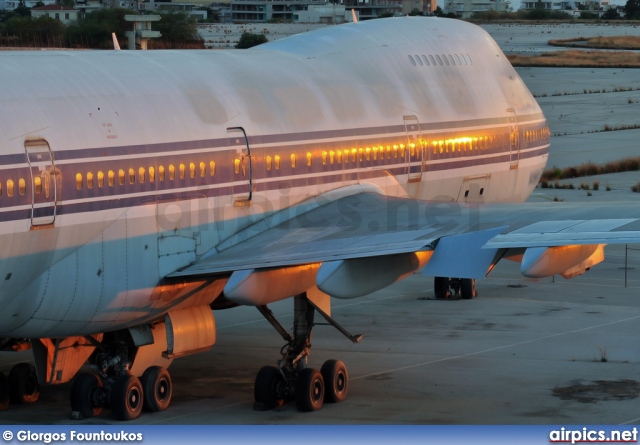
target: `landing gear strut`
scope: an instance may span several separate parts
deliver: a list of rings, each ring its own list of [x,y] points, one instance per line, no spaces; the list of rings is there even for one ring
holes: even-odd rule
[[[477,297],[477,293],[475,283],[475,279],[461,278],[435,277],[434,280],[434,291],[437,299],[446,299],[454,296],[463,299],[472,299]]]
[[[324,363],[321,370],[306,367],[311,347],[311,334],[314,323],[314,315],[316,311],[329,323],[355,343],[361,341],[362,335],[353,336],[328,315],[310,301],[305,293],[294,296],[294,314],[293,337],[284,329],[265,305],[257,308],[288,343],[282,348],[282,357],[278,362],[278,366],[265,366],[259,372],[256,378],[254,390],[255,401],[254,410],[267,410],[275,408],[283,404],[285,400],[294,400],[299,411],[314,411],[320,409],[324,402],[331,403],[340,402],[346,398],[348,387],[348,375],[346,366],[340,360],[329,360]]]

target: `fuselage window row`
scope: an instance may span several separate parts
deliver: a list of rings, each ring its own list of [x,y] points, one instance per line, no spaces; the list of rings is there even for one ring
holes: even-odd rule
[[[124,186],[128,180],[129,184],[136,184],[136,181],[141,184],[146,183],[148,178],[149,183],[155,183],[156,179],[156,167],[150,166],[148,170],[140,166],[137,172],[134,168],[129,168],[125,173],[125,169],[119,169],[117,176],[119,185]],[[76,186],[77,190],[82,190],[85,186],[89,189],[93,189],[96,184],[95,180],[97,176],[97,188],[105,188],[105,175],[103,171],[97,171],[96,177],[93,172],[87,172],[85,177],[81,172],[76,173]],[[207,166],[205,162],[200,162],[198,166],[192,161],[189,165],[189,177],[194,180],[198,173],[201,178],[207,177]],[[106,175],[108,188],[116,186],[116,174],[114,170],[108,170]],[[165,181],[166,177],[166,169],[162,164],[157,167],[159,181]],[[210,160],[208,170],[209,176],[214,177],[216,170],[216,163]],[[40,193],[42,188],[40,177],[35,177],[34,182],[35,190],[36,194]],[[186,165],[181,163],[178,168],[180,179],[185,179],[186,171]],[[172,163],[168,167],[169,173],[169,180],[174,181],[176,168]],[[13,181],[9,180],[7,183],[8,195],[10,190],[13,194]],[[2,190],[0,185],[0,196],[2,196]],[[84,181],[86,177],[86,184]]]
[[[418,160],[424,156],[431,160],[454,158],[478,151],[503,150],[510,144],[516,144],[519,139],[526,145],[548,141],[550,130],[546,127],[523,129],[517,133],[502,132],[483,136],[472,136],[445,138],[416,138],[414,142],[346,148],[342,149],[338,148],[326,150],[319,149],[290,154],[291,169],[298,167],[298,156],[305,160],[307,168],[314,169],[314,157],[318,158],[318,165],[324,166],[339,165],[354,163],[361,164],[375,162],[381,165],[391,165],[405,162],[408,153],[408,158]],[[77,190],[91,189],[139,184],[173,181],[178,177],[182,180],[193,180],[197,178],[214,177],[216,173],[216,162],[212,160],[208,162],[194,160],[188,163],[182,163],[135,168],[131,167],[124,168],[83,172],[78,172],[75,177]],[[0,183],[0,197],[27,196],[27,181],[22,177],[17,180],[7,179]],[[286,174],[281,168],[281,157],[275,153],[264,156],[265,167],[268,172],[273,170]],[[43,194],[43,177],[33,176],[33,195]],[[246,176],[246,166],[238,157],[233,160],[235,174]],[[46,186],[49,179],[45,178]]]
[[[467,54],[444,54],[440,55],[436,54],[437,55],[427,55],[408,55],[408,59],[413,66],[453,66],[472,65],[472,58]]]

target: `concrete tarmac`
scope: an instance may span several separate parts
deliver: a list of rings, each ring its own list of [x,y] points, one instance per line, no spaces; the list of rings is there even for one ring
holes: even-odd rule
[[[607,246],[605,262],[580,277],[567,281],[561,278],[532,281],[522,278],[516,263],[501,262],[487,279],[478,282],[479,299],[434,301],[431,278],[418,275],[376,293],[356,300],[333,300],[333,316],[352,333],[365,333],[362,343],[354,345],[329,326],[315,327],[310,365],[319,368],[325,359],[342,359],[350,370],[349,397],[342,403],[325,406],[315,413],[299,413],[292,402],[270,412],[253,411],[253,381],[261,366],[276,363],[283,340],[253,307],[216,312],[219,340],[210,352],[176,360],[170,369],[174,384],[173,405],[165,412],[144,415],[129,424],[629,424],[640,422],[640,347],[640,306],[637,299],[640,286],[640,252],[637,246]],[[639,130],[593,132],[608,122],[615,126],[622,122],[633,123],[638,110],[637,92],[613,92],[614,88],[639,88],[640,78],[634,70],[618,70],[595,75],[589,70],[566,70],[529,68],[518,70],[543,107],[554,133],[549,165],[568,166],[587,161],[602,162],[638,155]],[[70,421],[69,384],[43,389],[40,402],[29,406],[14,406],[0,413],[0,424],[116,424],[107,408],[100,417],[82,421]],[[530,200],[594,201],[599,200],[638,200],[639,196],[628,189],[640,176],[638,172],[599,177],[602,188],[588,197],[586,191],[537,189]],[[13,364],[31,360],[30,353],[0,353],[0,371],[7,373]],[[292,325],[292,301],[283,301],[271,307],[285,327]],[[604,93],[583,92],[595,83]],[[605,180],[613,190],[604,190]]]
[[[291,402],[274,411],[258,412],[252,409],[254,377],[262,365],[276,363],[283,342],[256,310],[248,307],[216,313],[219,343],[209,352],[176,360],[170,369],[174,384],[173,405],[165,412],[144,415],[130,424],[599,424],[639,423],[640,419],[638,407],[640,359],[638,344],[640,309],[637,296],[640,285],[640,253],[633,250],[625,289],[624,282],[624,246],[607,247],[607,261],[583,276],[567,281],[560,278],[532,282],[521,277],[516,263],[501,263],[488,279],[478,282],[479,299],[434,301],[431,278],[415,275],[397,285],[360,299],[333,302],[334,318],[354,333],[365,333],[363,341],[355,346],[328,325],[315,327],[310,365],[319,368],[324,360],[337,357],[346,363],[350,372],[349,395],[343,403],[325,406],[316,413],[300,413]],[[0,424],[118,424],[106,409],[100,417],[77,422],[69,420],[68,384],[44,389],[39,403],[29,406],[14,406],[0,414]],[[291,324],[292,300],[273,305],[274,311],[286,327]],[[2,353],[0,369],[6,373],[19,358]]]

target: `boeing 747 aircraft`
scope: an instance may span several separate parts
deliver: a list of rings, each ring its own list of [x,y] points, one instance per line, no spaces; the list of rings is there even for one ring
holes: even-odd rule
[[[318,410],[325,402],[342,402],[348,391],[348,371],[340,359],[326,361],[319,370],[308,363],[313,322],[320,316],[354,342],[361,340],[331,316],[330,297],[346,299],[369,294],[420,270],[435,278],[435,296],[475,297],[475,279],[486,276],[500,259],[519,261],[524,276],[578,275],[604,259],[603,245],[639,241],[640,209],[620,206],[583,207],[523,204],[538,182],[548,157],[550,133],[542,111],[495,42],[481,28],[458,20],[404,17],[333,26],[241,51],[91,51],[3,52],[0,56],[0,308],[0,345],[4,351],[32,349],[35,366],[24,362],[0,377],[0,406],[37,401],[41,385],[73,381],[70,399],[74,417],[92,417],[108,405],[116,419],[136,419],[144,408],[163,411],[171,404],[172,384],[167,368],[175,358],[209,349],[216,341],[215,311],[240,305],[256,306],[286,342],[276,366],[264,366],[255,378],[255,408],[270,409],[291,398],[302,411]],[[293,330],[284,329],[267,305],[286,298],[294,298]]]

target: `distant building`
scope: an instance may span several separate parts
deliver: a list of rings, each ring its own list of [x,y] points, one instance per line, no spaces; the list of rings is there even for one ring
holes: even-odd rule
[[[570,0],[566,1],[550,0],[544,0],[540,1],[523,1],[520,9],[526,10],[537,9],[542,9],[546,11],[563,11],[568,13],[575,17],[579,17],[582,11],[601,13],[611,8],[610,0],[588,0],[576,1]]]
[[[62,5],[54,4],[51,4],[31,9],[31,16],[36,19],[43,16],[47,16],[61,21],[62,23],[67,24],[77,21],[78,17],[79,10],[72,8],[66,7]]]
[[[328,4],[323,5],[312,5],[308,6],[307,10],[297,12],[293,14],[293,20],[298,22],[311,23],[322,23],[333,24],[344,23],[348,21],[352,21],[351,11],[346,11],[344,5]]]
[[[470,18],[475,13],[491,11],[504,12],[509,8],[511,2],[504,0],[445,0],[443,12],[447,13],[451,12],[462,18]]]
[[[302,11],[306,11],[309,6],[322,6],[326,4],[325,0],[277,0],[273,1],[261,0],[231,0],[231,17],[233,22],[263,22],[273,20],[294,21],[294,14],[297,15]]]
[[[537,9],[543,9],[548,11],[553,10],[571,10],[574,3],[573,1],[544,0],[542,1],[522,1],[520,9],[526,10]]]
[[[3,0],[5,1],[0,0],[0,9],[14,10],[21,4],[20,0]],[[34,8],[36,4],[37,4],[39,0],[24,0],[23,2],[26,7],[30,8]],[[46,5],[55,4],[55,0],[40,0]]]
[[[403,0],[341,0],[347,10],[355,9],[358,12],[360,21],[361,20],[376,18],[383,16],[394,15],[403,15]]]

